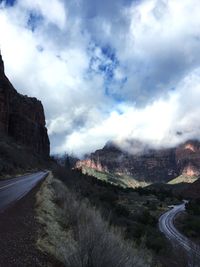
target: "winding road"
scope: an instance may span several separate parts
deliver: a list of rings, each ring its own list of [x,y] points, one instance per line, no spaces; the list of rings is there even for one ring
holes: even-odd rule
[[[47,176],[48,172],[38,172],[33,174],[21,176],[16,178],[4,180],[0,181],[0,213],[4,210],[9,206],[15,202],[20,199],[30,191],[43,179]]]
[[[178,205],[177,205],[173,207],[173,208],[162,215],[159,219],[159,227],[160,231],[164,233],[166,237],[172,241],[173,243],[174,241],[177,243],[182,247],[190,254],[196,255],[200,260],[200,248],[185,236],[178,231],[175,227],[174,224],[174,220],[177,215],[185,210],[185,203],[182,204]]]

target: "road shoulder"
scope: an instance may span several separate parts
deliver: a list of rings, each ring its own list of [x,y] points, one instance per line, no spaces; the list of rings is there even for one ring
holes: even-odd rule
[[[0,249],[0,266],[12,267],[35,266],[41,267],[42,266],[59,266],[60,264],[53,258],[47,254],[41,252],[36,246],[36,242],[38,238],[38,234],[41,226],[36,220],[35,207],[35,196],[40,187],[41,183],[36,187],[31,192],[5,211],[0,214]]]

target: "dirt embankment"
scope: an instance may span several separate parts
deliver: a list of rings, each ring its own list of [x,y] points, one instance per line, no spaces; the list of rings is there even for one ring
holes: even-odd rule
[[[10,207],[4,212],[0,214],[0,267],[27,267],[31,266],[44,267],[49,267],[54,266],[58,267],[63,265],[58,262],[51,256],[46,253],[40,251],[36,246],[36,244],[40,230],[41,225],[38,222],[36,218],[35,205],[36,201],[35,197],[41,185],[41,184],[34,189],[26,196],[19,201],[14,205]]]

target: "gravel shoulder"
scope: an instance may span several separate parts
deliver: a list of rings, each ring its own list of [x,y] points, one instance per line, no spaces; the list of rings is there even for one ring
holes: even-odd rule
[[[49,255],[44,253],[37,249],[36,244],[41,227],[37,221],[35,212],[36,194],[41,186],[41,182],[37,187],[32,190],[31,192],[5,211],[0,214],[0,267],[11,267],[36,266],[61,267],[62,265]]]

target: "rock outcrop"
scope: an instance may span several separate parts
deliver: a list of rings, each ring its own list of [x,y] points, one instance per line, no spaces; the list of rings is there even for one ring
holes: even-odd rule
[[[80,169],[83,168],[91,168],[97,170],[97,171],[113,173],[120,175],[126,175],[131,176],[135,179],[140,181],[153,182],[162,182],[168,181],[182,174],[190,176],[196,176],[200,174],[200,142],[191,140],[175,148],[164,149],[158,150],[149,150],[144,152],[144,153],[133,155],[123,151],[118,147],[112,144],[107,145],[102,149],[98,150],[90,155],[87,159],[77,162],[76,167]]]
[[[43,107],[41,102],[35,98],[24,96],[18,93],[5,75],[4,70],[4,63],[0,54],[0,131],[7,135],[12,137],[15,141],[24,145],[30,148],[35,152],[45,157],[49,156],[50,145],[46,127],[45,126],[45,119]]]
[[[180,170],[180,174],[182,174],[190,176],[199,176],[200,174],[200,142],[196,140],[190,140],[183,144],[182,144],[176,148],[176,160],[177,166]]]

